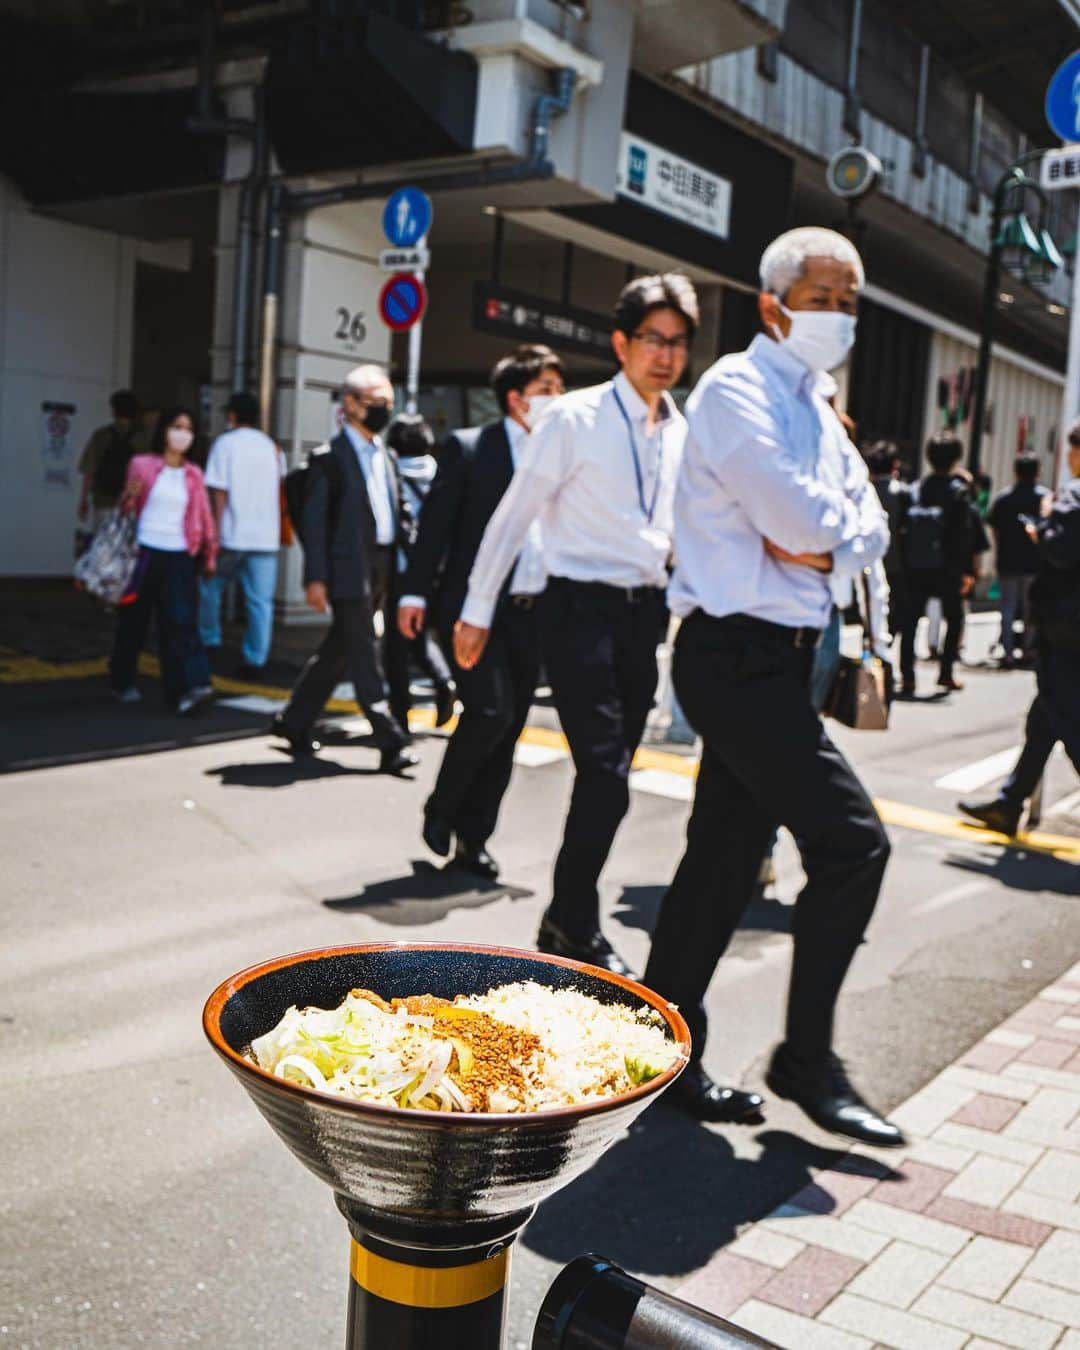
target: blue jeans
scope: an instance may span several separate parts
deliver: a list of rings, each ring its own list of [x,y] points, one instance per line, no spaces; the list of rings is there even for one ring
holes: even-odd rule
[[[220,613],[222,590],[234,578],[238,579],[243,591],[247,621],[242,650],[243,662],[255,667],[265,666],[270,651],[273,623],[273,602],[278,566],[278,551],[266,551],[222,549],[218,558],[216,575],[201,581],[199,625],[201,640],[206,647],[216,647],[221,645]]]

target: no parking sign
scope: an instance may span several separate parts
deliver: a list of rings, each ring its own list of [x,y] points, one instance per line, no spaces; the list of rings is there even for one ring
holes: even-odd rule
[[[401,272],[390,277],[383,287],[379,301],[379,311],[384,323],[394,331],[402,331],[412,328],[423,316],[427,302],[427,290],[423,282],[413,274]]]

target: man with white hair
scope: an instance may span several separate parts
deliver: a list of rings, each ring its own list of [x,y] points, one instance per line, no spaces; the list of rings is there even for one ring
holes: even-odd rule
[[[821,1128],[879,1146],[900,1145],[902,1133],[858,1097],[832,1048],[833,1014],[840,987],[876,904],[890,848],[873,803],[812,709],[807,690],[815,648],[830,614],[832,581],[859,575],[885,553],[888,526],[865,467],[830,403],[837,386],[828,373],[845,361],[854,339],[858,295],[864,283],[862,263],[851,242],[830,230],[804,228],[781,235],[762,256],[759,312],[765,330],[745,352],[724,357],[703,376],[687,404],[689,432],[675,500],[675,570],[668,598],[681,620],[672,673],[679,702],[705,743],[684,856],[662,904],[644,982],[679,1005],[693,1033],[693,1059],[674,1090],[691,1113],[708,1121],[759,1118],[761,1098],[714,1083],[701,1065],[706,1029],[704,998],[710,979],[752,897],[765,849],[778,823],[798,839],[807,881],[794,909],[794,950],[785,1039],[774,1055],[765,1082],[776,1095],[795,1100]]]
[[[395,459],[379,438],[393,411],[394,390],[385,372],[375,365],[357,366],[346,378],[342,400],[344,425],[340,433],[313,453],[299,533],[303,541],[305,599],[317,613],[332,612],[332,624],[317,653],[308,661],[285,709],[273,719],[272,732],[285,738],[295,754],[313,753],[320,748],[311,731],[328,698],[345,673],[352,682],[357,701],[371,723],[383,771],[395,773],[416,765],[417,757],[407,750],[408,728],[391,710],[375,631],[374,614],[393,615],[397,547],[403,542],[401,490]],[[393,689],[401,685],[400,672],[394,672]]]

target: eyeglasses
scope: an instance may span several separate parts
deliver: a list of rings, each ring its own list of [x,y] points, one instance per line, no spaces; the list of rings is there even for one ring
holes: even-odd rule
[[[686,334],[668,338],[653,330],[649,330],[643,333],[634,333],[631,339],[641,341],[650,353],[658,355],[667,348],[679,355],[687,355],[691,343],[689,338]]]

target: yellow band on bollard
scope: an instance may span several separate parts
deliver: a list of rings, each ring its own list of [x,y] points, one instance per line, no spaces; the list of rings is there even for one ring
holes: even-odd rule
[[[510,1248],[505,1248],[492,1258],[462,1266],[437,1268],[417,1266],[390,1260],[373,1252],[352,1240],[350,1266],[352,1279],[364,1290],[376,1297],[407,1306],[421,1308],[452,1308],[479,1302],[501,1290],[506,1285]]]

